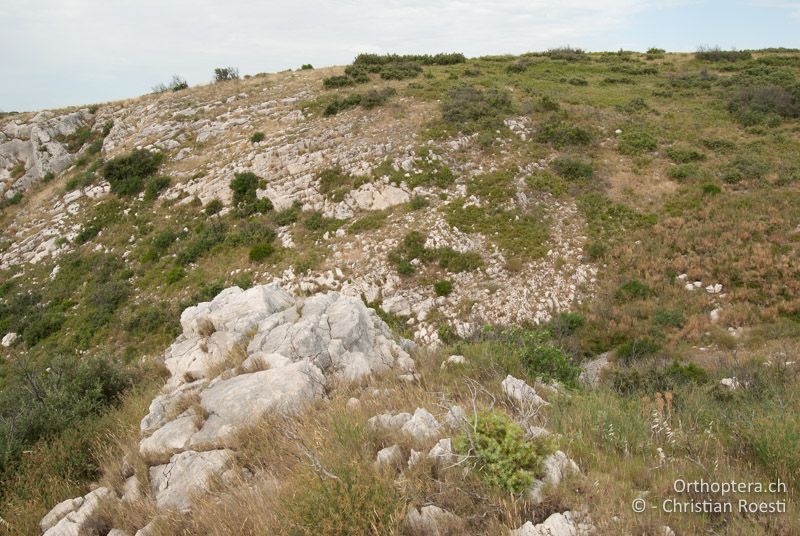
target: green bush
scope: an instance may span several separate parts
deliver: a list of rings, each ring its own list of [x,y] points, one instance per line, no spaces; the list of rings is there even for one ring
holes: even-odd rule
[[[646,132],[634,129],[625,131],[619,136],[618,145],[618,151],[623,154],[633,156],[648,152],[655,151],[658,147],[658,142],[653,136]]]
[[[501,125],[503,120],[513,112],[511,97],[506,91],[495,89],[482,90],[471,86],[463,85],[451,89],[446,95],[442,103],[442,114],[444,121],[461,129],[466,132],[472,132],[485,129],[494,129]]]
[[[770,165],[759,157],[744,154],[740,154],[733,159],[723,170],[722,178],[726,183],[735,184],[744,180],[751,181],[762,181],[770,170]]]
[[[168,176],[154,176],[148,178],[145,183],[145,192],[144,199],[151,201],[157,199],[164,190],[170,186],[172,178]]]
[[[224,81],[237,80],[240,78],[239,71],[237,67],[219,67],[214,69],[214,81],[219,83]]]
[[[632,279],[620,286],[616,293],[616,298],[621,301],[624,301],[632,299],[644,299],[654,295],[655,293],[648,285],[636,279]]]
[[[296,201],[292,206],[280,211],[276,212],[273,217],[274,225],[283,226],[290,225],[298,221],[302,210],[302,204]]]
[[[554,48],[547,51],[546,54],[550,59],[570,62],[587,61],[589,59],[585,51],[581,49],[567,46],[565,47]]]
[[[122,196],[136,195],[145,188],[145,179],[155,174],[163,162],[164,155],[143,149],[137,149],[128,154],[116,157],[105,163],[102,173],[105,179],[109,182],[111,191]]]
[[[464,433],[456,438],[453,445],[456,452],[462,455],[474,456],[473,466],[482,481],[489,486],[509,493],[518,494],[524,492],[531,484],[540,471],[543,459],[552,451],[552,447],[544,440],[526,440],[523,429],[506,415],[496,411],[478,414],[476,428],[468,433]]]
[[[565,352],[558,348],[549,344],[539,343],[527,344],[521,355],[521,360],[526,370],[531,378],[538,378],[547,383],[557,381],[565,386],[573,388],[577,387],[577,380],[580,374],[580,368],[576,366]]]
[[[258,143],[264,140],[266,135],[262,132],[256,132],[251,135],[250,140],[251,143]]]
[[[629,364],[647,357],[653,356],[661,350],[661,344],[649,337],[642,337],[627,341],[618,347],[616,351],[616,356],[622,363]]]
[[[581,160],[565,157],[555,159],[550,165],[559,176],[572,181],[591,178],[593,175],[593,168],[591,164]]]
[[[266,242],[255,245],[252,247],[249,253],[249,259],[254,262],[261,262],[265,260],[273,254],[275,250],[274,246],[270,243]]]
[[[301,66],[301,70],[313,70],[314,68],[312,64],[304,64]]]
[[[729,110],[739,122],[745,126],[763,125],[774,126],[778,124],[781,119],[800,117],[800,91],[791,92],[784,88],[777,85],[743,87],[734,94],[728,106]]]
[[[378,229],[384,226],[386,222],[387,216],[384,212],[377,211],[368,214],[358,219],[351,224],[348,230],[349,234],[357,234]]]
[[[81,425],[83,420],[99,413],[118,401],[123,391],[130,386],[132,375],[127,369],[117,366],[109,358],[57,356],[45,364],[24,363],[18,368],[11,369],[12,373],[0,395],[0,473],[12,467],[25,450],[40,440],[54,437],[64,430]]]
[[[167,284],[173,284],[183,279],[186,274],[184,268],[181,266],[173,266],[165,275],[165,280]]]
[[[679,146],[673,146],[668,148],[666,152],[667,156],[675,162],[681,164],[685,164],[691,162],[706,160],[705,154],[690,148]]]
[[[222,201],[216,198],[214,198],[208,202],[204,208],[205,214],[209,216],[219,213],[224,207]]]
[[[383,55],[368,53],[361,53],[353,60],[353,65],[358,66],[377,66],[395,63],[413,62],[425,65],[453,65],[466,62],[466,57],[460,53],[440,53],[433,55],[403,55],[389,54]]]
[[[263,180],[251,172],[236,173],[229,186],[233,192],[233,206],[240,215],[251,215],[257,213],[265,213],[273,209],[271,201],[267,198],[257,198],[257,191]]]
[[[702,171],[696,164],[681,164],[669,168],[667,172],[669,177],[677,181],[684,181],[688,179],[701,177]]]
[[[448,296],[452,293],[453,289],[453,285],[452,281],[448,280],[441,280],[443,281],[438,281],[433,285],[434,291],[437,296],[443,297]]]
[[[454,273],[458,273],[475,270],[483,266],[483,261],[480,255],[474,251],[460,252],[449,247],[434,249],[432,255],[437,261],[439,266],[447,271]]]
[[[554,119],[542,124],[536,136],[536,140],[543,143],[550,143],[556,147],[589,145],[592,141],[592,136],[589,131],[581,127],[565,124],[562,120]]]
[[[698,60],[716,62],[735,62],[744,60],[748,60],[752,58],[752,54],[748,51],[722,50],[718,47],[710,47],[712,48],[700,47],[695,54],[695,56]]]
[[[424,196],[413,196],[409,202],[408,208],[413,211],[420,210],[429,206],[430,206],[430,202],[428,198]]]

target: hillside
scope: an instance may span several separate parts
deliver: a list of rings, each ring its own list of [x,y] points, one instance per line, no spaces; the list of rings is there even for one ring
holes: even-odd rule
[[[517,534],[794,534],[800,532],[795,505],[800,473],[800,430],[797,352],[800,330],[800,52],[790,50],[614,53],[559,49],[544,53],[467,59],[458,54],[411,57],[360,55],[351,66],[256,75],[88,107],[0,116],[0,338],[0,534],[124,534],[497,534],[517,528]],[[702,478],[708,481],[784,482],[789,491],[745,497],[784,502],[787,513],[671,514],[662,510],[664,500],[720,499],[712,494],[676,492],[673,482]],[[635,513],[630,504],[639,497],[658,507]],[[496,432],[506,436],[505,447],[492,446]],[[38,523],[58,503],[47,526]]]

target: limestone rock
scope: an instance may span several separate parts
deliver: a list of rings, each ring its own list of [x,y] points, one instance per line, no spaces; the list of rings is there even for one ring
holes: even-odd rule
[[[528,491],[528,496],[531,501],[536,504],[541,503],[544,498],[544,491],[547,486],[555,487],[559,485],[563,478],[572,473],[580,473],[580,470],[576,463],[572,460],[562,451],[557,451],[544,459],[542,465],[543,475],[541,479],[536,479],[532,484]]]
[[[402,431],[418,441],[426,441],[435,438],[439,433],[440,429],[440,425],[434,416],[424,408],[417,408],[412,416],[401,428]]]
[[[0,344],[4,347],[9,347],[15,343],[18,338],[18,334],[13,332],[9,332],[1,339]]]
[[[50,523],[63,512],[64,516],[42,533],[46,536],[88,536],[102,529],[102,523],[97,517],[101,501],[117,497],[112,490],[104,487],[100,487],[89,493],[78,504],[75,499],[71,504],[67,505],[67,501],[60,503],[56,508],[60,508],[59,512],[54,516],[47,515],[40,523],[40,528],[44,529],[44,526]],[[77,507],[73,508],[77,503]]]
[[[434,460],[434,463],[441,468],[449,466],[456,462],[457,456],[453,451],[451,438],[445,438],[438,441],[438,443],[428,452],[428,457]]]
[[[466,358],[462,355],[450,355],[446,360],[442,362],[441,368],[444,369],[449,366],[456,365],[462,365],[466,363]]]
[[[526,406],[531,406],[536,407],[549,404],[537,394],[534,388],[527,384],[524,380],[518,379],[508,375],[501,383],[502,390],[507,397],[517,403]]]
[[[190,412],[185,412],[185,414],[166,424],[141,442],[139,450],[142,457],[147,460],[155,459],[156,460],[166,457],[168,459],[173,453],[178,452],[186,448],[189,444],[191,438],[198,430],[197,426],[195,422],[196,416]]]
[[[380,450],[377,454],[375,463],[378,468],[398,468],[401,464],[403,460],[401,448],[396,444]]]
[[[436,536],[449,533],[460,525],[460,519],[450,512],[434,505],[428,505],[419,509],[413,508],[409,509],[404,519],[405,524],[410,533],[416,536]]]
[[[518,529],[511,531],[511,536],[586,536],[594,532],[594,528],[590,522],[581,519],[572,512],[568,511],[563,513],[556,513],[551,515],[542,524],[534,525],[529,521]]]
[[[599,385],[603,371],[610,367],[611,365],[608,358],[609,354],[605,353],[588,362],[584,365],[579,377],[579,381],[585,385],[592,387]]]
[[[188,451],[173,455],[169,463],[150,468],[150,477],[154,499],[159,509],[174,508],[187,512],[191,507],[190,495],[195,492],[206,491],[213,477],[221,474],[230,467],[233,460],[233,453],[229,450],[213,450],[204,452]]]

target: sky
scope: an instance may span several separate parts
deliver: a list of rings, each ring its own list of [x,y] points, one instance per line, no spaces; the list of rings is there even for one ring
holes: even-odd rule
[[[293,0],[0,0],[0,111],[28,111],[122,99],[147,93],[158,83],[168,83],[175,73],[193,85],[210,82],[215,66],[237,66],[242,74],[279,71],[310,63],[316,66],[345,65],[359,52],[430,53],[456,51],[471,56],[538,51],[566,45],[592,50],[644,50],[654,46],[673,51],[695,51],[700,45],[728,48],[800,47],[800,0],[491,0],[325,0],[312,2]]]

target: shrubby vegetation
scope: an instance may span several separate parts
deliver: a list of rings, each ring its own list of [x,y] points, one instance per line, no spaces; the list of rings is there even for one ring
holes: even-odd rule
[[[214,81],[218,83],[226,81],[237,80],[240,78],[239,71],[237,67],[232,67],[218,67],[214,69]]]
[[[145,182],[147,178],[153,176],[159,169],[164,159],[164,154],[149,151],[144,149],[137,149],[128,154],[111,159],[103,166],[102,171],[104,178],[109,182],[112,192],[122,196],[131,196],[141,193],[145,188]]]

